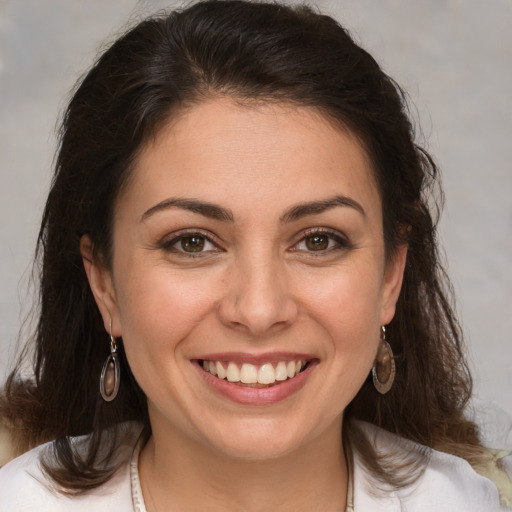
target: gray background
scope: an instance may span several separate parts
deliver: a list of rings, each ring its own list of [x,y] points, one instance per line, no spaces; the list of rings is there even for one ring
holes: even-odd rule
[[[512,142],[512,2],[508,0],[373,0],[319,1],[315,4],[339,19],[355,37],[409,93],[415,105],[413,113],[420,122],[425,143],[442,168],[447,201],[440,232],[458,299],[458,307],[467,336],[471,361],[475,372],[476,394],[487,403],[492,403],[512,415],[512,200]],[[56,120],[76,79],[86,70],[103,44],[113,39],[125,23],[167,6],[177,6],[177,2],[113,0],[90,0],[83,2],[64,0],[0,0],[0,384],[15,353],[18,330],[32,300],[33,293],[27,285],[39,221],[48,186],[55,143]]]

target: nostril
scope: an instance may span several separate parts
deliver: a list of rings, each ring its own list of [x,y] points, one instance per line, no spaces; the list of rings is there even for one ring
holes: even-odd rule
[[[246,332],[256,336],[262,336],[277,330],[283,329],[292,324],[297,317],[296,308],[287,307],[283,304],[266,304],[260,303],[256,305],[239,301],[235,304],[221,304],[218,309],[218,317],[222,324],[242,332]]]
[[[284,281],[283,273],[271,260],[264,266],[259,259],[257,264],[246,266],[247,270],[232,276],[232,285],[227,293],[218,304],[218,315],[221,322],[226,326],[258,336],[266,335],[270,331],[276,331],[292,324],[298,316],[298,306],[290,294],[289,288]]]

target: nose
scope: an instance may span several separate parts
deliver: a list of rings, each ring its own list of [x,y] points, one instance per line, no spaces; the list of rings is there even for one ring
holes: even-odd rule
[[[225,325],[258,337],[271,334],[290,326],[298,316],[298,305],[289,286],[285,271],[280,263],[273,258],[246,258],[244,262],[239,262],[230,274],[227,293],[220,302],[218,311],[221,322]]]

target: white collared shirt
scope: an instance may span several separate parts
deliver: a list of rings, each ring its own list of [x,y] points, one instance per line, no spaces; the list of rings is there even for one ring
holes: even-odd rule
[[[346,512],[501,512],[509,509],[500,504],[498,490],[491,480],[477,474],[465,460],[452,455],[432,450],[425,471],[415,484],[408,488],[375,493],[375,485],[357,453],[354,453],[350,478],[348,502]],[[42,452],[49,448],[49,444],[38,447],[24,454],[0,469],[0,512],[146,512],[138,475],[139,432],[141,428],[136,424],[132,424],[133,435],[118,451],[119,460],[122,464],[113,477],[105,484],[82,495],[70,497],[58,493],[42,471],[39,463]],[[407,452],[414,444],[367,423],[357,422],[377,451],[393,449]]]

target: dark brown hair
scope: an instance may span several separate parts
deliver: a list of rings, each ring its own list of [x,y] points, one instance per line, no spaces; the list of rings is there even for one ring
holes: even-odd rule
[[[140,151],[174,113],[206,98],[223,95],[242,101],[276,101],[312,107],[357,135],[371,159],[383,204],[383,226],[388,258],[400,244],[408,244],[408,255],[403,286],[394,319],[388,327],[388,338],[396,357],[396,381],[390,393],[379,396],[368,379],[345,412],[346,438],[361,453],[369,469],[381,480],[400,486],[400,479],[372,449],[350,418],[362,419],[421,444],[467,456],[479,447],[475,426],[464,418],[463,410],[471,391],[471,381],[462,351],[462,335],[450,303],[451,290],[439,260],[436,238],[436,219],[427,205],[439,174],[433,161],[415,142],[403,92],[366,51],[359,47],[337,22],[306,7],[291,8],[279,4],[213,0],[197,3],[182,11],[150,18],[136,25],[104,52],[78,86],[63,117],[55,174],[43,216],[37,251],[40,273],[40,315],[35,337],[34,378],[27,383],[16,369],[7,382],[4,404],[5,413],[18,436],[27,446],[55,439],[54,460],[46,459],[46,470],[67,492],[80,491],[100,485],[112,475],[111,457],[120,441],[114,426],[128,420],[142,421],[147,435],[151,434],[145,398],[123,358],[122,385],[117,400],[105,404],[99,395],[98,378],[110,345],[84,272],[79,246],[81,235],[89,234],[97,254],[108,267],[111,259],[112,215],[115,199],[129,176]],[[69,436],[92,433],[86,453],[79,455],[69,441]]]

